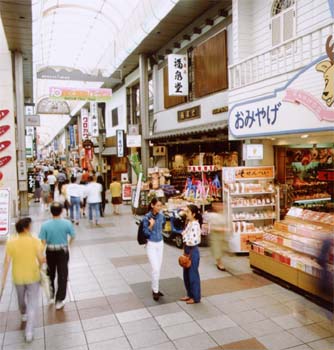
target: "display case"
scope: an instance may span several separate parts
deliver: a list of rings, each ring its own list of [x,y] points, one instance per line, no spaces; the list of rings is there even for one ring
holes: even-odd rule
[[[324,239],[329,238],[333,239],[334,233],[334,214],[318,212],[292,207],[288,213],[284,220],[275,223],[273,228],[265,230],[262,241],[257,241],[251,242],[250,263],[252,267],[263,271],[281,279],[307,292],[325,299],[330,300],[330,296],[324,294],[319,288],[319,280],[322,269],[317,262],[317,258]],[[333,278],[334,265],[333,267],[333,251],[328,258],[328,270]]]
[[[236,253],[248,253],[250,249],[250,241],[262,240],[263,236],[264,230],[273,226],[275,220],[279,220],[279,197],[278,188],[273,184],[274,174],[274,167],[271,166],[267,167],[245,167],[223,168],[224,211],[228,219],[229,243],[230,251]]]

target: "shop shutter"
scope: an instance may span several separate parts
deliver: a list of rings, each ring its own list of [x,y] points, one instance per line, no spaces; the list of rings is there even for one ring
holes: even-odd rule
[[[227,54],[227,40],[226,29],[193,49],[194,69],[194,87],[195,97],[200,97],[219,91],[224,90],[228,88]]]
[[[281,42],[281,16],[279,15],[272,18],[271,26],[272,34],[272,46],[275,46],[280,44]]]
[[[295,25],[294,23],[295,19],[294,12],[294,8],[292,8],[283,14],[283,40],[286,41],[290,39],[294,36],[294,31]]]
[[[168,66],[165,66],[163,70],[163,74],[164,92],[164,108],[168,109],[169,108],[176,106],[183,103],[187,102],[187,97],[185,96],[169,96],[168,91]]]

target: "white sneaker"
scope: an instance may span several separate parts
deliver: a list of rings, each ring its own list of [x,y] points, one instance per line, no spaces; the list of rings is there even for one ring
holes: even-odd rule
[[[21,321],[23,322],[27,322],[28,317],[27,314],[22,314],[21,317]]]
[[[55,305],[56,310],[61,310],[63,307],[64,309],[65,303],[64,299],[63,301],[60,301],[56,302],[56,307]]]
[[[48,305],[51,305],[55,304],[55,299],[54,298],[50,298],[48,302]]]
[[[25,340],[27,343],[31,343],[33,340],[33,334],[31,333],[27,333],[25,336]]]

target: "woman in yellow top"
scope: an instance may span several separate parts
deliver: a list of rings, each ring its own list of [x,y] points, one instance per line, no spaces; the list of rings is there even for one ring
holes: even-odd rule
[[[118,179],[114,177],[112,182],[110,185],[110,189],[112,200],[113,209],[113,213],[118,215],[119,213],[119,207],[122,203],[121,192],[122,190],[121,183],[116,180]]]
[[[22,218],[16,224],[17,236],[8,240],[6,246],[6,250],[1,288],[1,296],[4,289],[9,268],[11,262],[13,263],[12,270],[13,284],[14,282],[17,292],[19,308],[22,316],[22,322],[26,322],[25,335],[26,342],[31,342],[33,338],[34,325],[37,312],[40,280],[40,265],[44,263],[43,248],[40,240],[31,235],[31,218]]]

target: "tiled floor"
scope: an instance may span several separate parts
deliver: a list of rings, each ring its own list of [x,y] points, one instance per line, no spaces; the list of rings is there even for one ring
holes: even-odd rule
[[[24,344],[22,326],[12,285],[8,282],[0,307],[0,343],[2,349],[54,349],[93,350],[152,349],[157,350],[184,349],[199,350],[203,349],[256,350],[268,349],[273,350],[287,349],[302,350],[310,349],[321,350],[334,350],[334,326],[325,310],[300,296],[275,284],[249,270],[248,257],[225,256],[225,262],[228,272],[221,272],[216,269],[208,248],[201,248],[201,262],[200,266],[203,298],[201,304],[187,305],[177,300],[184,295],[182,272],[176,261],[181,251],[171,245],[165,245],[164,259],[161,277],[161,289],[165,295],[158,303],[152,300],[150,282],[150,267],[143,247],[136,243],[136,227],[128,207],[123,207],[121,216],[112,217],[109,211],[99,227],[92,227],[84,218],[77,229],[77,238],[71,251],[68,301],[64,310],[58,311],[47,305],[41,294],[34,342],[30,345]],[[31,208],[36,233],[41,223],[49,215],[35,206]],[[0,259],[4,253],[3,241],[0,247]]]

